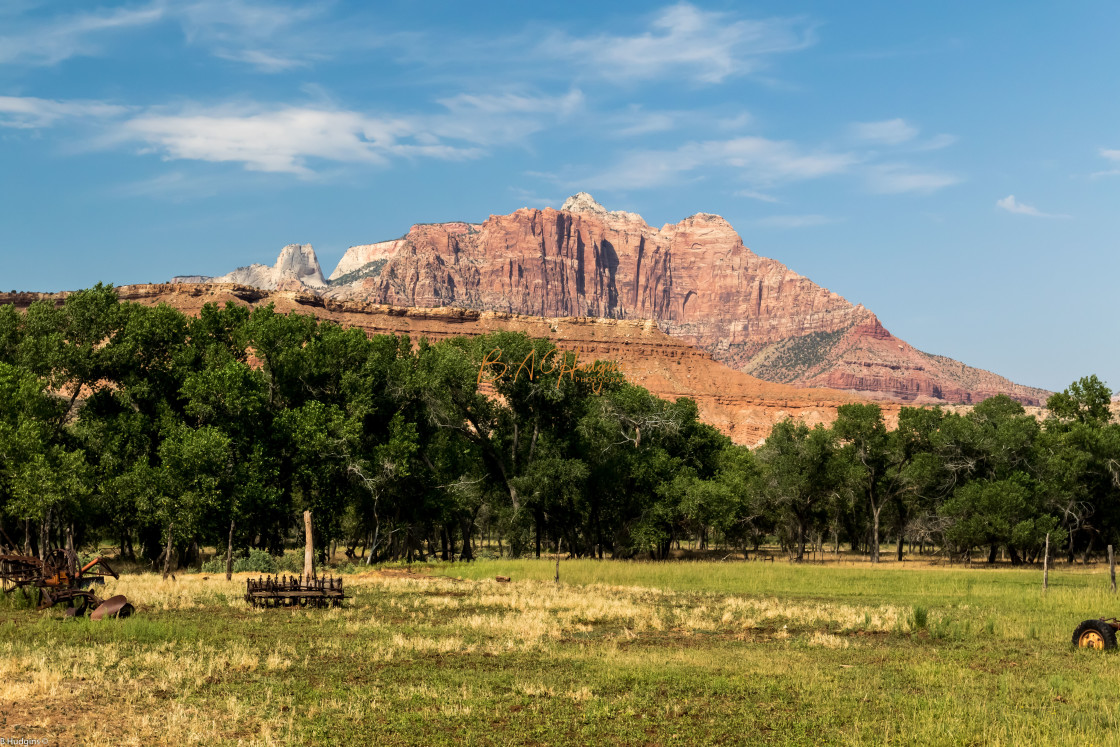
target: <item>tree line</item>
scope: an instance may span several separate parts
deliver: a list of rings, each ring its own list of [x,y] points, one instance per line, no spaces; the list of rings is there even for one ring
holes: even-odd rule
[[[195,318],[170,307],[121,302],[112,286],[100,285],[68,296],[61,305],[38,300],[24,312],[0,306],[0,546],[44,556],[52,547],[114,545],[122,558],[195,564],[202,547],[280,554],[310,509],[318,551],[338,545],[356,562],[429,558],[472,560],[483,530],[511,557],[560,551],[578,556],[665,559],[684,541],[702,550],[717,547],[754,551],[776,541],[795,559],[845,545],[878,561],[883,543],[958,557],[1036,561],[1046,536],[1072,560],[1116,541],[1120,527],[1120,426],[1110,418],[1111,391],[1092,375],[1049,399],[1049,416],[1041,422],[1008,397],[988,398],[963,415],[935,408],[901,408],[897,428],[888,429],[878,404],[844,404],[830,427],[781,422],[754,452],[700,421],[693,400],[665,401],[625,381],[612,361],[583,361],[543,340],[506,332],[415,344],[408,336],[377,335],[273,308],[207,304]]]

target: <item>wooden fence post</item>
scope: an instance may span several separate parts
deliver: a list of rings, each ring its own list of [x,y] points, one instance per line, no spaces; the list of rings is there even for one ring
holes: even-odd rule
[[[1117,591],[1116,578],[1114,556],[1113,547],[1110,543],[1108,546],[1108,553],[1111,587],[1111,591],[1114,595]]]
[[[315,578],[313,559],[313,545],[312,526],[311,511],[304,511],[305,541],[304,567],[303,574],[305,581]]]
[[[557,553],[556,557],[555,570],[555,581],[558,585],[560,582],[560,575],[559,571],[560,557],[560,553],[562,546],[562,537],[558,542]]]
[[[1049,549],[1049,533],[1047,533],[1045,538],[1044,561],[1043,591],[1045,592],[1048,587],[1048,571]]]

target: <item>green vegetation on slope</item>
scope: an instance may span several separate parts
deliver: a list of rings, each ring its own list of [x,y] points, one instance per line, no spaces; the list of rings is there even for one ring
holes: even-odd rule
[[[383,259],[379,259],[366,264],[359,268],[329,281],[330,286],[341,286],[350,284],[366,278],[374,277],[378,277],[386,265],[389,260]]]
[[[831,332],[816,332],[794,338],[790,338],[774,343],[758,353],[744,371],[752,375],[771,381],[782,383],[793,382],[826,360],[835,346],[851,327]]]

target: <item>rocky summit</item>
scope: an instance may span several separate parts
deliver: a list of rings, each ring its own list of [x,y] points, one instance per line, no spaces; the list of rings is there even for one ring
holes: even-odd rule
[[[275,264],[271,267],[257,263],[238,268],[224,275],[216,277],[192,275],[177,276],[171,280],[175,283],[226,283],[241,284],[268,290],[285,289],[297,290],[302,289],[310,289],[319,290],[327,288],[328,284],[324,279],[314,250],[310,244],[290,244],[283,248]]]
[[[871,311],[813,283],[779,262],[751,252],[731,225],[719,215],[701,213],[655,229],[634,213],[607,210],[588,193],[577,193],[556,210],[523,208],[508,215],[493,215],[481,223],[416,224],[400,239],[351,247],[325,282],[310,245],[286,246],[274,268],[256,264],[204,282],[233,282],[266,289],[305,290],[331,299],[409,307],[451,307],[545,317],[582,317],[655,321],[662,331],[706,352],[715,360],[764,380],[803,387],[823,387],[907,402],[973,403],[1002,392],[1030,406],[1041,404],[1049,394],[941,356],[927,354],[894,337]]]

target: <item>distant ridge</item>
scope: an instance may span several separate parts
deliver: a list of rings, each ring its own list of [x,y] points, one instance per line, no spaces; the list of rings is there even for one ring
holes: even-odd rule
[[[352,247],[326,280],[310,245],[288,245],[274,266],[252,265],[219,277],[183,276],[197,282],[235,282],[265,289],[301,290],[328,298],[409,307],[454,307],[549,317],[589,317],[655,320],[663,331],[709,353],[715,360],[764,380],[804,387],[823,387],[907,402],[969,404],[1004,393],[1028,405],[1042,405],[1051,392],[1019,384],[943,356],[926,353],[893,336],[871,311],[817,285],[778,262],[752,253],[726,219],[703,212],[655,230],[635,213],[607,210],[589,194],[580,192],[567,199],[560,210],[523,208],[509,215],[493,215],[481,223],[416,224],[402,238]]]

